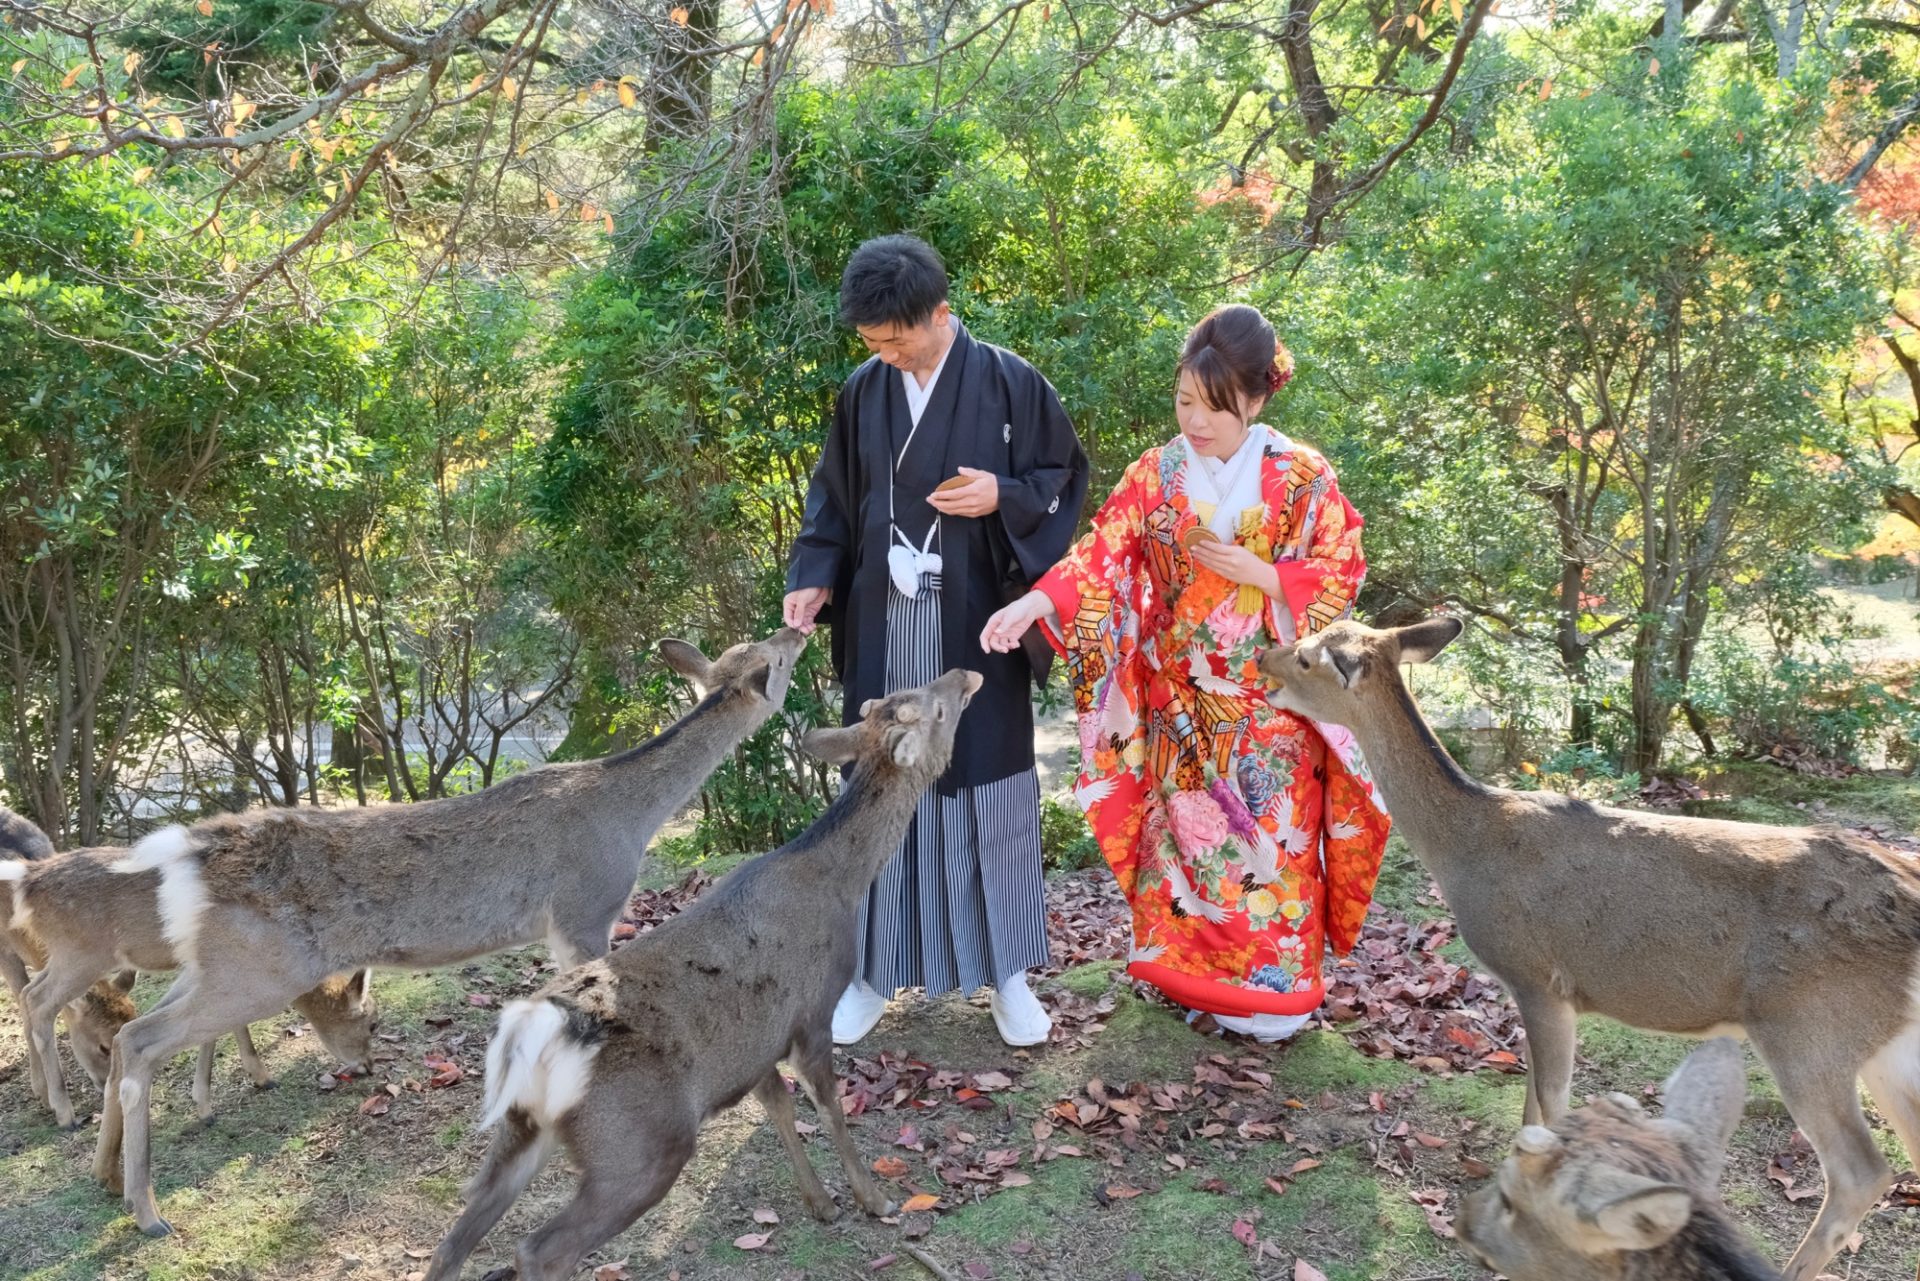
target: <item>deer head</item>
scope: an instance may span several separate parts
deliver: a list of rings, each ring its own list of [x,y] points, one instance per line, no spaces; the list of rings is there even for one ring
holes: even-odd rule
[[[938,775],[948,764],[960,715],[984,680],[978,673],[955,668],[924,687],[896,692],[863,704],[861,722],[846,727],[815,730],[805,737],[805,750],[821,760],[838,764],[871,760],[898,770]]]
[[[348,1071],[360,1074],[372,1066],[372,1035],[377,1026],[377,1009],[370,990],[371,970],[362,969],[347,975],[334,976],[294,1000],[293,1006],[312,1023],[316,1033],[331,1055]]]
[[[70,1046],[78,1063],[96,1087],[101,1086],[108,1077],[113,1041],[120,1028],[137,1016],[137,1008],[119,981],[102,981],[95,984],[81,997],[67,1006],[66,1019]]]
[[[1257,666],[1269,686],[1269,704],[1316,721],[1350,725],[1363,699],[1399,682],[1396,670],[1400,664],[1427,662],[1464,630],[1459,620],[1438,617],[1402,627],[1380,631],[1350,620],[1335,623],[1303,641],[1262,651]]]
[[[765,701],[777,707],[783,702],[799,656],[808,639],[794,628],[783,628],[764,640],[735,645],[710,662],[696,646],[682,639],[661,640],[657,652],[670,668],[693,684],[701,698],[718,691]]]
[[[1526,1126],[1492,1184],[1466,1198],[1457,1224],[1461,1243],[1486,1266],[1517,1281],[1614,1281],[1627,1276],[1716,1277],[1734,1275],[1725,1268],[1724,1232],[1738,1234],[1721,1216],[1706,1230],[1682,1234],[1699,1212],[1713,1216],[1719,1204],[1716,1189],[1727,1143],[1744,1110],[1746,1078],[1738,1043],[1722,1037],[1696,1050],[1667,1083],[1666,1116],[1652,1120],[1631,1097],[1617,1093],[1570,1114],[1553,1128]],[[1663,1270],[1636,1256],[1655,1249],[1697,1253],[1707,1241],[1715,1242],[1715,1268],[1699,1266],[1702,1261],[1679,1255]]]

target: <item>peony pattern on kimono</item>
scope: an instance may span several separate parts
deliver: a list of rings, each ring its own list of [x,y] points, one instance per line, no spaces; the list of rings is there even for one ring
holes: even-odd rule
[[[1242,612],[1237,594],[1223,601],[1207,615],[1206,623],[1215,647],[1220,650],[1230,652],[1240,649],[1256,636],[1262,633],[1262,618],[1257,611]]]
[[[1186,493],[1187,452],[1181,440],[1148,452],[1128,468],[1084,539],[1040,582],[1062,621],[1047,637],[1065,658],[1084,745],[1079,795],[1104,855],[1129,900],[1138,947],[1130,969],[1186,1005],[1228,1014],[1303,1014],[1320,1002],[1323,948],[1342,953],[1354,944],[1369,901],[1389,823],[1347,731],[1308,722],[1267,704],[1254,662],[1261,647],[1318,630],[1348,612],[1365,572],[1358,515],[1342,497],[1324,457],[1275,435],[1261,461],[1261,502],[1238,517],[1235,542],[1276,563],[1282,588],[1277,599],[1235,584],[1195,563],[1180,540],[1200,520]]]

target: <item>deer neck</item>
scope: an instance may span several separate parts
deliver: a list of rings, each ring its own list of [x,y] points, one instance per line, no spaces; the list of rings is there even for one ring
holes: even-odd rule
[[[835,895],[846,898],[848,907],[855,905],[896,852],[921,797],[937,775],[923,769],[903,770],[860,763],[833,803],[802,839],[803,850],[797,851],[816,871],[808,878]]]
[[[1397,675],[1363,705],[1364,710],[1350,724],[1396,827],[1439,879],[1445,866],[1459,859],[1466,846],[1455,838],[1463,825],[1474,826],[1490,818],[1492,790],[1465,773],[1444,748]]]
[[[728,754],[770,717],[773,708],[764,700],[722,691],[709,694],[682,718],[645,744],[604,760],[601,787],[609,813],[630,830],[650,833],[688,803]]]

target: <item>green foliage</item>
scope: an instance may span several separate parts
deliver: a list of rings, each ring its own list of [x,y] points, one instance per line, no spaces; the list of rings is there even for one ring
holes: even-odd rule
[[[1043,862],[1048,871],[1077,871],[1102,866],[1104,859],[1082,811],[1073,801],[1047,796],[1042,798],[1040,810]]]
[[[1861,530],[1866,503],[1845,426],[1817,403],[1874,312],[1860,230],[1838,189],[1810,176],[1815,121],[1800,98],[1704,54],[1649,77],[1641,54],[1620,58],[1589,94],[1515,99],[1495,113],[1471,158],[1410,177],[1392,193],[1405,220],[1317,262],[1301,410],[1318,414],[1346,487],[1369,517],[1376,599],[1462,600],[1522,648],[1518,664],[1540,686],[1554,672],[1575,740],[1599,734],[1605,669],[1594,661],[1615,654],[1630,668],[1620,701],[1630,720],[1621,749],[1636,770],[1653,766],[1712,613],[1746,565],[1780,563]]]
[[[1920,707],[1909,672],[1903,682],[1864,668],[1835,635],[1785,653],[1759,653],[1729,636],[1713,646],[1693,690],[1694,701],[1713,722],[1724,726],[1732,748],[1746,756],[1765,756],[1779,749],[1794,756],[1809,755],[1830,763],[1913,766],[1920,737]]]

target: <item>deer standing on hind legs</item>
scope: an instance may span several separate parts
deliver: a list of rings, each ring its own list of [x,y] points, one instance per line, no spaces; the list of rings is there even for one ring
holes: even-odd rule
[[[1261,655],[1274,705],[1352,729],[1406,840],[1435,879],[1470,949],[1514,996],[1529,1044],[1526,1123],[1551,1125],[1565,1110],[1570,1090],[1577,1014],[1596,1011],[1637,1027],[1692,1036],[1742,1031],[1777,1081],[1783,1100],[1820,1159],[1827,1186],[1822,1208],[1785,1270],[1786,1281],[1810,1281],[1891,1183],[1892,1171],[1876,1145],[1858,1099],[1862,1079],[1912,1157],[1920,1153],[1920,872],[1890,851],[1844,834],[1612,809],[1549,793],[1519,793],[1486,787],[1463,773],[1434,736],[1400,678],[1400,663],[1428,661],[1460,633],[1460,622],[1439,618],[1383,632],[1349,621]]]
[[[144,1232],[160,1236],[170,1230],[153,1199],[149,1160],[149,1091],[154,1072],[172,1055],[239,1024],[270,1014],[329,975],[364,967],[425,969],[544,939],[564,967],[607,952],[611,928],[629,898],[647,844],[658,827],[690,799],[717,765],[781,706],[805,638],[788,628],[761,643],[737,645],[711,663],[685,641],[662,642],[660,656],[705,692],[699,703],[668,730],[640,747],[600,760],[541,767],[465,795],[407,805],[330,810],[264,810],[165,829],[142,840],[118,868],[127,872],[157,871],[165,935],[183,961],[178,979],[158,1004],[118,1033],[95,1158],[95,1178],[120,1191]]]
[[[838,1104],[832,1060],[831,1012],[854,971],[857,910],[867,887],[893,855],[922,794],[946,768],[963,708],[982,684],[979,674],[955,669],[928,685],[868,701],[856,726],[814,731],[805,745],[818,758],[855,767],[839,797],[815,824],[789,844],[735,870],[678,916],[607,957],[564,974],[536,996],[507,1007],[488,1053],[484,1125],[500,1124],[461,1214],[432,1257],[426,1281],[453,1281],[470,1252],[523,1192],[557,1144],[566,1144],[582,1174],[570,1205],[518,1244],[518,1281],[564,1281],[584,1255],[627,1227],[669,1191],[692,1152],[701,1122],[752,1092],[774,1122],[811,1212],[823,1221],[835,1217],[835,1203],[808,1161],[778,1061],[789,1060],[830,1133],[858,1204],[876,1217],[892,1212],[855,1148]]]

